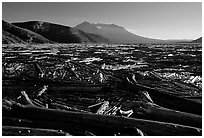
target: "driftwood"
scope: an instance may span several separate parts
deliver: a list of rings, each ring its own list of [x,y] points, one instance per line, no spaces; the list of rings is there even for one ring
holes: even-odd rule
[[[43,106],[43,102],[42,102],[39,100],[35,98],[36,99],[32,99],[32,102],[36,102],[38,104]]]
[[[21,91],[21,96],[17,99],[20,99],[23,104],[31,106],[35,106],[31,100],[28,96],[25,91]]]
[[[4,105],[2,105],[2,116],[13,116],[12,112],[11,107]]]
[[[44,78],[42,77],[46,75],[45,74],[43,70],[41,68],[38,63],[34,63],[35,68],[39,76],[39,77]]]
[[[152,120],[160,121],[165,122],[174,123],[183,125],[196,127],[198,128],[202,128],[202,117],[198,115],[188,113],[172,110],[165,108],[159,106],[151,103],[137,102],[133,103],[130,104],[133,104],[128,106],[131,107],[132,107],[134,114],[131,116],[133,117],[145,119]]]
[[[8,99],[10,100],[4,99],[2,99],[2,105],[4,105],[10,107],[15,103],[15,101]]]
[[[35,100],[30,99],[30,100],[33,104],[34,105],[40,107],[44,107],[45,109],[45,106],[44,105],[40,103]]]
[[[67,100],[61,101],[58,99],[53,98],[53,103],[64,104],[68,106],[72,106],[77,107],[77,106],[86,107],[92,104],[94,104],[97,102],[93,101],[84,99],[80,99],[82,98],[75,96],[77,97],[70,98],[69,96],[59,95],[55,94],[59,97],[61,97]]]
[[[121,108],[120,104],[116,106],[117,101],[124,96],[117,92],[117,94],[109,93],[111,89],[101,86],[88,87],[91,85],[68,85],[70,86],[63,85],[59,86],[53,85],[47,89],[45,86],[36,98],[40,97],[44,100],[34,99],[29,99],[28,95],[24,92],[21,93],[21,103],[26,106],[14,105],[11,107],[4,105],[2,110],[6,111],[6,117],[10,111],[17,117],[27,119],[32,121],[31,123],[27,122],[30,126],[34,126],[45,129],[48,124],[51,128],[67,130],[69,132],[70,128],[73,131],[72,125],[75,129],[81,126],[77,134],[84,135],[112,134],[114,131],[116,135],[120,135],[116,132],[119,132],[124,134],[129,134],[132,130],[135,136],[138,132],[137,130],[141,130],[141,135],[145,134],[150,135],[201,135],[202,120],[201,116],[194,114],[201,114],[201,104],[173,95],[170,93],[165,92],[136,83],[136,78],[134,77],[134,83],[129,83],[122,86],[118,85],[118,88],[138,96],[144,101],[149,103],[136,104],[131,106],[133,113],[131,116],[132,118],[109,116],[103,114],[113,114]],[[106,106],[102,105],[94,112],[101,115],[92,114],[79,106],[84,105],[88,108],[87,109],[95,107],[90,105],[97,103],[94,100],[88,101],[80,99],[80,95],[86,96],[93,95],[105,96],[103,100],[110,102],[110,105]],[[46,107],[59,109],[57,110],[49,109],[45,109],[45,103],[49,97],[44,96],[45,91],[56,96],[65,98],[64,104],[59,103],[60,101],[53,101]],[[69,105],[73,106],[77,108],[69,107]],[[70,94],[74,94],[71,97]],[[88,127],[88,130],[84,129]],[[108,130],[110,132],[104,132]]]
[[[148,135],[200,135],[202,134],[201,129],[200,129],[193,127],[185,126],[176,124],[153,121],[141,119],[137,119],[122,117],[104,115],[90,114],[67,111],[66,111],[47,109],[29,106],[23,106],[19,104],[14,104],[12,107],[13,111],[18,117],[35,120],[39,120],[50,121],[50,120],[62,123],[72,123],[80,125],[81,124],[93,127],[102,128],[100,129],[107,128],[111,129],[115,128],[134,127],[141,129],[145,133]]]
[[[65,132],[69,132],[69,134],[78,136],[91,135],[106,136],[104,135],[111,136],[116,135],[120,136],[129,135],[129,136],[146,135],[145,133],[140,130],[136,128],[124,127],[126,128],[118,129],[110,129],[102,128],[104,129],[96,128],[91,128],[86,125],[80,124],[80,125],[72,123],[66,123],[41,120],[34,120],[22,119],[7,117],[3,117],[3,123],[2,121],[3,126],[10,126],[27,127],[37,128],[50,129],[59,130],[59,129]]]
[[[12,111],[12,105],[16,103],[15,102],[11,100],[2,99],[2,116],[13,116],[14,115]]]
[[[23,127],[23,126],[27,127],[31,127],[31,124],[34,122],[30,120],[17,118],[13,117],[7,117],[9,116],[5,117],[2,117],[2,125],[5,126],[18,126]],[[34,128],[36,127],[34,126],[33,126]]]
[[[101,93],[103,89],[103,87],[97,86],[99,87],[95,86],[91,86],[93,87],[87,86],[82,87],[84,86],[77,86],[73,87],[75,86],[71,87],[63,86],[57,87],[51,86],[48,88],[48,92],[49,91],[60,93],[65,93],[70,92],[75,93],[73,92],[88,93],[94,93],[98,92]]]
[[[66,132],[69,132],[70,134],[77,135],[84,135],[83,132],[84,132],[86,127],[82,128],[82,126],[77,126],[74,124],[58,122],[54,121],[53,123],[53,121],[37,120],[22,119],[14,117],[3,117],[2,120],[2,125],[5,126],[14,126],[23,127],[36,128],[51,129],[58,130],[62,130]]]
[[[56,103],[51,103],[51,105],[53,108],[65,110],[69,111],[82,112],[86,113],[90,113],[90,112],[83,110],[78,109],[73,107],[69,107],[65,105]]]
[[[85,131],[85,135],[88,136],[96,136],[96,135],[88,131]]]
[[[183,112],[172,110],[158,106],[158,105],[151,103],[137,102],[133,102],[128,105],[129,108],[133,109],[134,113],[132,116],[139,118],[151,120],[173,123],[201,128],[202,126],[202,118],[201,116]],[[91,113],[86,111],[77,109],[78,108],[69,107],[63,104],[51,103],[51,106],[57,109],[61,109],[71,111],[75,111],[80,112]],[[34,101],[30,99],[29,99],[28,95],[24,92],[23,91],[21,96],[23,101],[26,105],[34,106],[43,107]],[[106,113],[107,115],[109,111],[105,111],[109,109],[109,102],[107,101],[105,101],[97,111],[96,114],[105,114],[103,113],[108,112]],[[115,112],[121,108],[115,106],[111,108],[111,110],[115,110]],[[89,106],[89,108],[92,107],[94,106]],[[97,106],[99,105],[97,104],[96,104]]]
[[[62,132],[58,130],[47,129],[31,128],[24,127],[8,126],[2,126],[2,135],[5,136],[61,136],[70,135],[64,132]]]
[[[133,84],[135,85],[130,84],[126,84],[126,85],[119,88],[124,89],[130,92],[135,93],[136,93],[136,90],[141,89],[139,90],[144,90],[148,91],[149,94],[151,98],[156,104],[166,108],[180,111],[189,113],[201,115],[202,113],[202,104],[192,101],[179,97],[175,96],[165,93],[163,93],[150,87],[139,84]]]
[[[104,101],[104,102],[101,106],[97,111],[96,114],[103,114],[109,107],[109,102],[108,101]]]
[[[37,97],[42,95],[43,94],[44,94],[47,89],[48,86],[44,85],[42,90],[37,94]]]

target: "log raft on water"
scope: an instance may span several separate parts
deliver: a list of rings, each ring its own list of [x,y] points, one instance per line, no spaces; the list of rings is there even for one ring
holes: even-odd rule
[[[139,80],[136,75],[130,79],[128,77],[128,83],[124,83],[121,79],[120,75],[116,76],[114,71],[100,70],[100,67],[92,67],[74,62],[66,63],[57,57],[52,57],[54,60],[52,64],[41,61],[36,61],[22,62],[21,67],[25,67],[25,71],[22,70],[10,71],[17,75],[9,74],[3,76],[3,79],[9,82],[15,82],[8,85],[3,85],[4,94],[11,94],[22,91],[31,91],[36,88],[35,86],[21,87],[20,83],[14,83],[20,81],[26,83],[41,85],[49,85],[48,89],[42,89],[39,97],[29,98],[27,94],[22,92],[22,103],[26,105],[15,104],[14,102],[3,101],[3,125],[8,127],[4,127],[4,132],[11,130],[17,135],[13,130],[21,129],[23,130],[27,127],[53,129],[57,130],[59,129],[77,135],[112,135],[118,132],[122,134],[145,135],[201,135],[202,119],[201,117],[202,105],[199,103],[187,100],[194,97],[186,95],[185,90],[190,89],[196,90],[196,87],[186,87],[182,84],[163,79],[154,72],[149,73],[151,81],[143,79]],[[114,116],[118,110],[122,112],[123,104],[129,100],[133,104],[128,106],[133,112],[130,117]],[[7,120],[12,117],[21,118],[23,123],[13,123],[14,126],[19,126],[22,128],[10,127],[13,124]],[[166,85],[177,86],[183,89],[179,94],[174,94],[180,90],[180,89],[173,90],[173,88],[165,88]],[[55,61],[60,64],[60,68],[63,72],[60,74],[58,69],[55,65]],[[13,87],[12,84],[20,84],[16,87]],[[50,96],[53,101],[48,103]],[[32,72],[31,74],[25,72],[28,70]],[[144,89],[148,93],[141,93]],[[163,82],[161,86],[159,85],[162,79]],[[143,102],[138,105],[138,101],[142,101]],[[194,99],[198,99],[195,94]],[[6,122],[4,117],[8,117]],[[51,76],[47,75],[52,72]],[[17,57],[15,60],[19,62]]]

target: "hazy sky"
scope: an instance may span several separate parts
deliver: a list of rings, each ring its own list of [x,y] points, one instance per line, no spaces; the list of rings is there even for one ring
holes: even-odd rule
[[[147,2],[143,3],[136,2],[132,3],[126,3],[122,2],[118,3],[92,3],[94,2],[83,3],[79,2],[75,3],[69,3],[71,2],[63,3],[62,2],[56,3],[33,3],[29,2],[25,3],[16,2],[2,2],[2,17],[4,21],[11,22],[20,21],[37,20],[46,21],[65,25],[73,27],[80,23],[84,21],[88,21],[92,23],[112,23],[117,25],[122,26],[131,31],[139,35],[152,38],[167,39],[194,39],[200,37],[202,34],[202,3],[200,2],[195,3],[191,2],[187,3],[182,2],[180,3],[176,2],[170,3],[165,2],[163,3],[154,2],[154,3]]]

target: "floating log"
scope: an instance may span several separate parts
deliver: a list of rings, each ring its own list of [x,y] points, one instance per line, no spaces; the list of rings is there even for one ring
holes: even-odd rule
[[[65,132],[67,132],[72,135],[81,136],[87,135],[86,131],[87,132],[90,132],[95,135],[101,136],[105,136],[105,135],[109,136],[118,135],[122,136],[123,135],[128,135],[137,136],[138,134],[138,130],[139,130],[140,133],[142,131],[138,129],[136,128],[127,127],[120,129],[110,129],[102,128],[104,129],[89,127],[87,125],[70,123],[57,122],[53,121],[35,120],[21,119],[10,117],[3,117],[2,120],[2,125],[5,126],[13,126],[24,127],[39,128],[48,129],[61,130]]]
[[[101,106],[97,111],[96,114],[103,114],[109,107],[109,102],[108,101],[104,101],[104,102]]]
[[[198,128],[202,128],[202,116],[197,115],[183,112],[172,110],[158,106],[154,104],[150,103],[138,102],[134,102],[136,103],[132,103],[132,105],[131,105],[134,113],[135,114],[131,115],[137,118],[140,118],[150,120],[154,120],[164,122],[174,123],[183,125],[196,127]]]
[[[70,96],[65,96],[63,97],[63,95],[57,95],[57,97],[61,97],[65,98],[67,100],[63,101],[58,100],[60,99],[55,100],[53,97],[54,101],[54,103],[65,104],[71,106],[79,106],[86,107],[92,104],[95,104],[97,102],[93,101],[88,101],[78,98],[80,97],[72,98],[68,97]]]
[[[11,109],[12,108],[5,105],[2,105],[2,116],[13,116],[13,114]]]
[[[137,128],[132,128],[126,127],[121,130],[118,130],[118,133],[115,134],[115,136],[146,136],[146,134],[139,129]]]
[[[4,105],[10,107],[16,102],[12,100],[2,99],[2,105]]]
[[[15,113],[17,116],[22,118],[35,120],[54,121],[62,123],[68,123],[81,124],[94,127],[101,128],[101,129],[106,128],[111,128],[109,129],[118,128],[131,127],[135,127],[141,130],[148,135],[164,135],[162,136],[172,135],[176,136],[181,135],[202,135],[201,129],[200,129],[193,127],[185,126],[176,124],[153,121],[141,119],[136,119],[123,117],[113,116],[104,115],[92,114],[82,113],[67,111],[56,110],[39,108],[38,107],[24,106],[23,106],[19,104],[14,104],[12,108]]]
[[[25,91],[21,91],[21,94],[20,99],[22,103],[27,105],[34,106],[35,106],[32,102],[30,98],[28,96]]]
[[[82,112],[86,113],[90,113],[90,112],[83,110],[78,109],[73,107],[68,107],[68,106],[56,103],[51,103],[51,106],[56,109],[60,109],[69,111]]]
[[[88,136],[96,136],[96,135],[88,131],[85,131],[85,135]]]
[[[31,102],[36,106],[40,107],[44,107],[45,109],[45,106],[44,105],[37,102],[35,101],[37,100],[34,100],[30,99]]]
[[[37,97],[42,95],[43,94],[44,94],[47,89],[48,86],[44,85],[42,90],[37,94]]]
[[[43,102],[39,101],[41,100],[36,99],[32,99],[33,101],[43,106]]]
[[[69,134],[58,130],[46,129],[30,128],[24,127],[8,126],[2,126],[2,135],[5,136],[62,136],[69,135]]]
[[[30,120],[17,118],[13,117],[7,117],[9,116],[6,117],[2,117],[2,126],[19,126],[24,127],[22,126],[27,127],[33,127],[31,126],[36,127],[33,125],[33,121]]]
[[[37,62],[35,62],[34,65],[35,69],[40,77],[43,78],[45,75],[44,71],[43,71]]]
[[[135,85],[130,84],[126,84],[125,86],[120,87],[120,88],[128,91],[134,93],[136,93],[137,90],[146,90],[149,94],[151,98],[154,102],[156,104],[166,108],[180,111],[194,114],[201,115],[202,115],[202,104],[189,100],[179,97],[171,95],[166,93],[162,93],[162,92],[155,89],[151,88],[150,87],[139,84],[133,84]]]
[[[12,111],[12,105],[16,103],[15,102],[11,100],[3,99],[2,100],[2,116],[13,116],[14,115]]]
[[[61,86],[57,87],[53,86],[50,86],[48,89],[49,92],[57,92],[58,94],[60,93],[64,94],[63,93],[73,92],[72,93],[76,92],[85,93],[95,93],[99,92],[99,93],[103,92],[103,87],[96,87],[98,86],[94,87],[93,86],[91,87],[86,87],[80,86],[72,87],[68,86],[70,87],[65,86]]]
[[[38,120],[34,120],[24,119],[12,117],[3,117],[2,120],[2,125],[5,126],[10,126],[27,127],[33,128],[48,129],[61,130],[67,132],[74,135],[84,135],[83,132],[88,129],[87,128],[86,126],[72,124],[70,123],[65,123],[53,121]]]
[[[69,122],[70,123],[57,121],[38,120],[21,119],[12,117],[3,117],[2,121],[3,126],[17,126],[24,127],[39,128],[48,129],[61,130],[65,132],[67,132],[72,135],[79,136],[83,136],[85,135],[85,131],[89,130],[90,131],[99,136],[113,136],[115,132],[118,132],[118,130],[112,130],[104,128],[103,129],[94,127],[90,127],[86,125],[81,124],[77,124]]]

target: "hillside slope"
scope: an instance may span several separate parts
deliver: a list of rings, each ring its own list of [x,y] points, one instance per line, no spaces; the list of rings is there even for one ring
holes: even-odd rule
[[[2,30],[2,43],[4,44],[17,43],[21,43],[25,44],[26,42],[22,40],[18,37],[17,37],[14,35],[13,35],[6,31]]]
[[[30,42],[35,43],[52,43],[51,41],[38,34],[26,29],[18,27],[7,22],[3,20],[2,21],[2,43],[26,43]]]
[[[202,37],[199,38],[195,40],[191,41],[191,43],[202,43]]]

